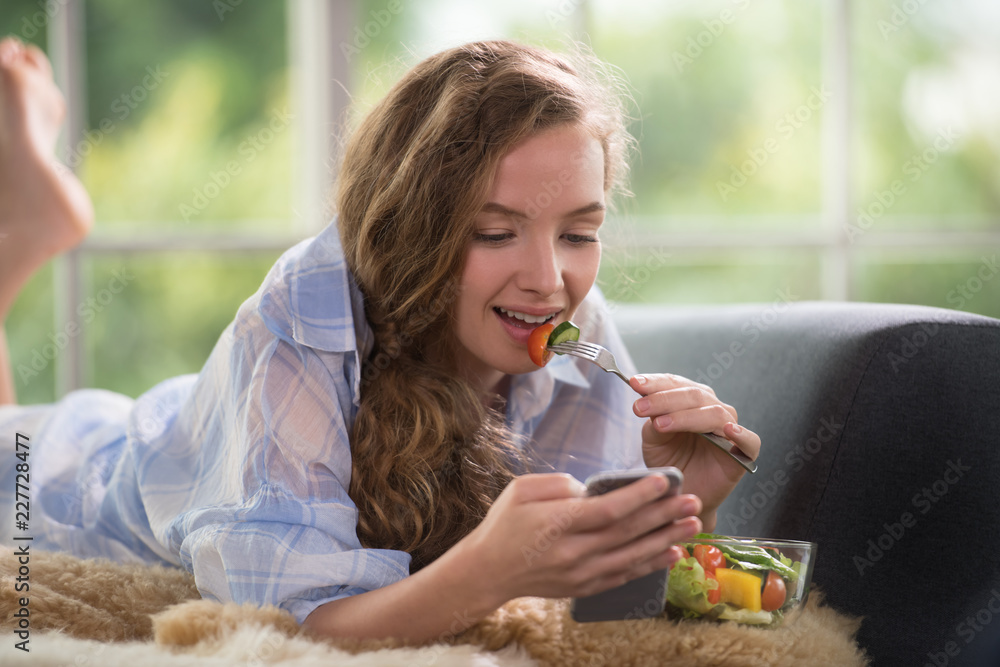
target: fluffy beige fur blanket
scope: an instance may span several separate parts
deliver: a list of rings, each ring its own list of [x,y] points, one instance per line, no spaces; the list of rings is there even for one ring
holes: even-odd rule
[[[395,666],[553,667],[702,666],[818,665],[861,666],[869,662],[853,640],[861,620],[848,618],[821,604],[821,596],[814,592],[803,612],[775,631],[732,625],[656,620],[579,624],[570,619],[567,600],[524,598],[513,600],[467,631],[424,647],[407,647],[395,642],[330,641],[311,636],[299,627],[290,615],[278,609],[222,604],[200,599],[191,577],[180,570],[75,558],[66,554],[33,552],[30,557],[27,593],[15,590],[20,567],[11,548],[0,547],[0,605],[4,642],[0,647],[3,665],[114,667],[212,665]],[[28,653],[16,648],[21,598],[26,596],[29,622]]]

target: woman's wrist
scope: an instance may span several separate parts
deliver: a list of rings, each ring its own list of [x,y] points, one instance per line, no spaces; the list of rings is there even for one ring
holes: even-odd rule
[[[703,532],[709,533],[714,531],[717,524],[717,509],[712,509],[701,512],[703,513],[698,516],[702,520]]]
[[[415,644],[443,641],[468,630],[503,604],[489,583],[498,577],[483,576],[482,564],[475,562],[476,553],[467,551],[461,542],[438,559],[412,575],[382,588],[321,605],[306,620],[305,625],[318,634],[339,638],[374,639],[393,637]]]
[[[427,568],[441,569],[439,575],[445,577],[449,588],[465,599],[469,615],[477,618],[481,618],[493,612],[513,597],[504,587],[509,578],[497,575],[490,566],[489,555],[480,539],[479,530],[474,530]]]

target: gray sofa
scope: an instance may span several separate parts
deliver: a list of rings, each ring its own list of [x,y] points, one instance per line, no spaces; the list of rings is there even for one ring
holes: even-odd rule
[[[723,400],[737,408],[741,422],[758,433],[764,443],[757,474],[746,476],[720,510],[717,533],[807,540],[820,544],[814,579],[832,608],[865,618],[858,639],[877,665],[1000,665],[1000,379],[1000,320],[935,308],[884,304],[779,302],[771,304],[693,308],[617,306],[613,314],[640,370],[677,373],[709,384]]]

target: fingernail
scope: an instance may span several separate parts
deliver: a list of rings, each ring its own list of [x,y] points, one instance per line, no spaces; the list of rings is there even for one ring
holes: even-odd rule
[[[654,419],[654,423],[657,428],[664,429],[668,428],[673,422],[672,418],[666,415],[662,415]]]
[[[651,476],[656,479],[656,491],[662,493],[666,491],[669,487],[669,481],[666,476],[660,473]]]
[[[635,408],[639,414],[645,414],[649,410],[651,406],[651,401],[647,398],[641,398],[635,402]]]
[[[645,385],[648,381],[647,377],[643,375],[637,375],[633,377],[635,377],[637,384],[641,385]]]
[[[682,506],[681,511],[687,516],[695,516],[698,512],[699,509],[697,501],[690,499],[685,502]]]
[[[737,434],[742,433],[743,429],[742,427],[735,423],[731,423],[731,425],[733,432]]]

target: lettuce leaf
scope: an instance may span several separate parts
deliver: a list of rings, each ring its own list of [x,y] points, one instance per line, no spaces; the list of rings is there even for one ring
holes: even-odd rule
[[[798,581],[800,564],[797,568],[792,560],[782,555],[776,558],[773,552],[749,543],[731,544],[718,543],[716,545],[723,553],[727,561],[747,570],[756,570],[761,571],[772,570],[791,582]],[[728,540],[732,539],[725,536],[700,532],[695,538],[702,539],[713,539]]]
[[[702,614],[708,613],[715,605],[709,603],[707,595],[709,591],[718,588],[718,583],[714,580],[707,578],[702,567],[694,557],[680,559],[670,571],[668,579],[666,600],[676,607]]]

